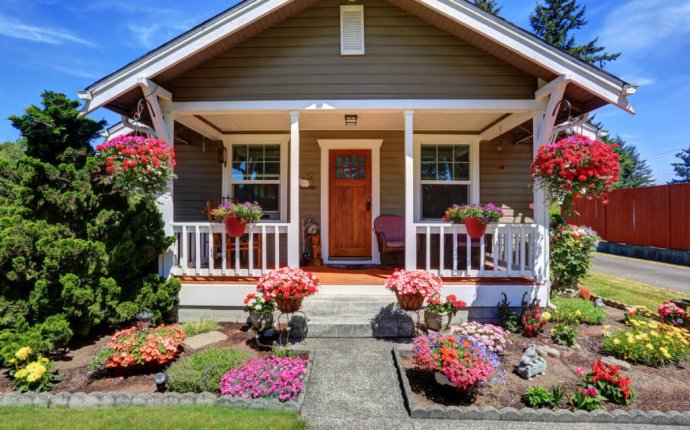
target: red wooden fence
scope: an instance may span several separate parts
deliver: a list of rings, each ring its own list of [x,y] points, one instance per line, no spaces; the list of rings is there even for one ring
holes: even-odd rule
[[[690,183],[615,190],[610,195],[608,204],[604,205],[600,200],[578,200],[573,209],[580,214],[567,217],[570,224],[589,225],[603,238],[608,241],[630,244],[685,250],[690,250]]]

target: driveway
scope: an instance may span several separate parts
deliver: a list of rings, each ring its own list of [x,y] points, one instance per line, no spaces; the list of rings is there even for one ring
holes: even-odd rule
[[[678,266],[661,263],[652,262],[645,260],[636,259],[600,253],[595,253],[592,266],[593,271],[649,284],[657,287],[671,289],[687,293],[690,293],[690,267]]]

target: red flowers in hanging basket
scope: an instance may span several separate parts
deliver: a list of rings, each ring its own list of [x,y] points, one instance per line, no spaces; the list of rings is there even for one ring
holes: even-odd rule
[[[618,182],[619,173],[618,156],[614,151],[615,146],[592,140],[580,135],[564,138],[555,143],[541,147],[531,167],[532,175],[538,186],[542,187],[552,201],[559,202],[570,215],[573,201],[580,198],[605,198],[614,183]]]

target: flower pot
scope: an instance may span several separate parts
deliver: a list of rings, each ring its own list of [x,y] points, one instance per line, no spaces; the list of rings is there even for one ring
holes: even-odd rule
[[[487,227],[487,223],[483,223],[478,219],[474,217],[467,217],[464,221],[468,235],[474,239],[480,239],[485,233]]]
[[[303,298],[287,298],[275,297],[277,308],[284,313],[291,313],[296,311],[301,308]]]
[[[435,331],[441,331],[449,329],[450,324],[453,316],[449,313],[440,313],[432,311],[425,310],[424,314],[425,322],[427,329]]]
[[[246,223],[242,222],[238,217],[226,217],[225,222],[226,230],[229,235],[233,237],[238,237],[242,236],[245,232],[246,227]]]
[[[249,315],[252,329],[256,331],[264,331],[273,328],[273,313],[261,313],[254,310],[250,310]]]
[[[424,297],[421,293],[411,294],[399,294],[396,292],[398,303],[401,309],[409,311],[416,311],[420,309],[423,305],[424,301]]]

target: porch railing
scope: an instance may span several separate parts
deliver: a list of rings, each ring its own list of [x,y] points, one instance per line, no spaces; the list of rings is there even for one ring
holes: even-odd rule
[[[173,263],[172,274],[177,275],[200,276],[259,276],[268,270],[286,265],[288,252],[287,235],[289,223],[256,223],[247,226],[247,234],[242,237],[231,237],[226,234],[224,224],[204,222],[173,222],[173,229],[176,239],[173,249]]]
[[[430,223],[415,223],[417,239],[417,268],[435,273],[441,276],[456,277],[534,277],[536,260],[535,249],[538,229],[536,224],[497,224],[489,225],[484,236],[479,240],[469,238],[464,224]]]

